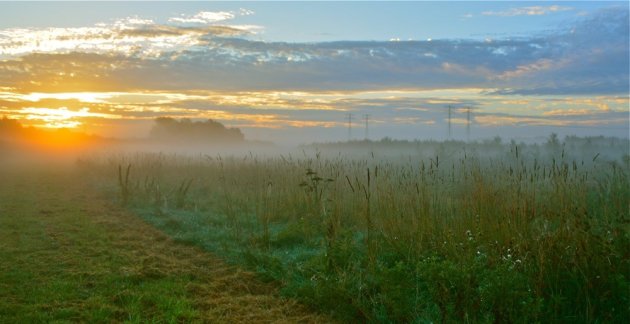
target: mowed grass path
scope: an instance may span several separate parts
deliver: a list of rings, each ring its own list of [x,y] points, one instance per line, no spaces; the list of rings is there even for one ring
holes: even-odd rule
[[[329,322],[327,318],[314,314],[295,302],[278,297],[274,286],[259,282],[253,274],[226,265],[216,258],[196,248],[175,243],[165,235],[139,219],[90,191],[89,186],[69,170],[61,168],[23,168],[0,169],[0,323],[65,321],[78,322],[256,322]]]

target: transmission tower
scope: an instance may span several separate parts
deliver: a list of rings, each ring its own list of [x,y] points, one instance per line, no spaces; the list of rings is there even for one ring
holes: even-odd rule
[[[451,122],[452,114],[452,106],[450,105],[448,105],[448,138],[451,139],[452,137],[452,126]]]
[[[352,118],[353,114],[352,113],[348,113],[347,115],[348,127],[348,141],[349,143],[352,139]]]
[[[370,115],[369,114],[365,114],[364,116],[365,124],[365,140],[367,141],[369,137],[369,119]]]
[[[471,109],[469,105],[467,108],[467,130],[466,128],[467,134],[467,141],[470,141],[470,132],[471,114]]]

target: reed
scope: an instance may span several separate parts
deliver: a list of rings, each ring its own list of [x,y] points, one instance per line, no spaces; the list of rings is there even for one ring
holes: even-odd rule
[[[130,163],[123,172],[122,165],[118,165],[118,182],[120,190],[120,194],[121,204],[124,206],[128,204],[130,197],[131,190],[129,180],[131,165]]]

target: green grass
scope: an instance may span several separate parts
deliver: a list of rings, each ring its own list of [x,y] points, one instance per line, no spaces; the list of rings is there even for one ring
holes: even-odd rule
[[[70,322],[105,322],[118,321],[141,322],[171,322],[194,320],[198,315],[189,298],[186,286],[191,278],[163,275],[152,276],[148,272],[131,271],[137,264],[132,251],[118,248],[119,243],[102,223],[96,222],[85,201],[77,197],[82,192],[63,188],[72,185],[65,175],[55,175],[35,170],[23,171],[12,174],[3,171],[3,185],[0,189],[0,323]]]
[[[364,156],[316,155],[256,157],[195,157],[143,154],[82,162],[82,166],[110,195],[179,241],[203,247],[257,271],[267,279],[282,283],[283,293],[326,311],[342,320],[365,322],[568,322],[621,322],[630,316],[630,166],[626,148],[604,157],[591,151],[608,148],[602,146],[574,147],[575,152],[567,151],[556,142],[546,146],[487,143],[466,146],[452,143],[431,143],[429,153],[411,150],[383,154],[377,149]],[[118,168],[130,164],[130,183],[117,186]]]

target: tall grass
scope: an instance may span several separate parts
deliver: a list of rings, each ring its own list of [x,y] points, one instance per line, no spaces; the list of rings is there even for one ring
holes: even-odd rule
[[[561,147],[549,149],[504,144],[491,155],[475,153],[477,146],[455,147],[447,143],[428,154],[380,156],[377,151],[362,157],[323,154],[292,156],[191,157],[159,154],[141,154],[85,162],[86,168],[106,184],[118,165],[133,164],[128,205],[155,225],[183,241],[203,246],[229,259],[256,269],[265,277],[282,283],[284,293],[298,298],[344,320],[378,322],[458,321],[473,322],[511,322],[622,321],[630,317],[630,163],[623,161],[567,154]]]

